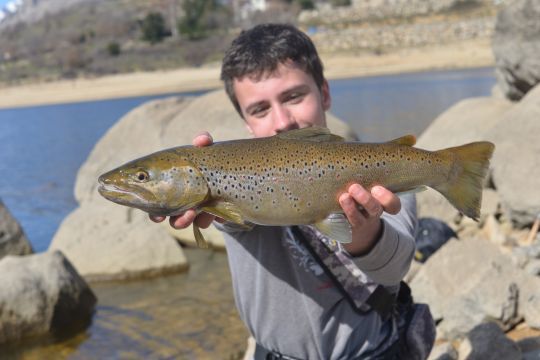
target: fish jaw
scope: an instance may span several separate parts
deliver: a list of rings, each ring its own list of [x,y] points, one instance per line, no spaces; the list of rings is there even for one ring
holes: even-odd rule
[[[98,190],[99,194],[108,200],[118,204],[137,208],[150,213],[158,215],[156,212],[163,212],[163,208],[155,206],[156,202],[156,198],[153,193],[141,187],[134,185],[125,183],[121,184],[115,183],[105,177],[106,174],[99,177],[99,185]]]

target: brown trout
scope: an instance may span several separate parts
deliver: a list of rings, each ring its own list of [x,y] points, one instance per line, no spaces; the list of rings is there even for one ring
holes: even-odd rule
[[[415,137],[410,135],[385,143],[344,142],[344,138],[331,134],[327,128],[310,127],[279,134],[272,137],[221,142],[205,147],[183,146],[160,151],[125,164],[99,177],[99,193],[110,201],[140,209],[154,215],[177,215],[191,208],[210,213],[234,223],[244,225],[248,223],[273,226],[312,224],[329,237],[342,242],[351,242],[350,226],[338,202],[338,198],[352,183],[359,183],[367,189],[379,184],[396,193],[408,192],[427,186],[438,191],[463,214],[477,220],[479,216],[483,181],[487,172],[494,145],[488,142],[477,142],[433,152],[414,148]],[[194,234],[199,246],[206,246],[199,229],[194,225]]]

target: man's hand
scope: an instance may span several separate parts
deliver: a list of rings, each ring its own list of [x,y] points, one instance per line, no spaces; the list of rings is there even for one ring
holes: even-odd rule
[[[210,214],[202,212],[197,217],[196,210],[190,209],[181,215],[175,216],[171,216],[169,220],[171,226],[176,229],[183,229],[188,227],[194,222],[198,227],[203,228],[208,228],[213,221],[216,217]],[[210,146],[213,142],[211,135],[207,132],[203,132],[195,137],[193,140],[193,145],[199,147]],[[166,216],[159,216],[149,215],[150,219],[155,222],[161,222],[165,220]]]
[[[382,186],[374,186],[370,192],[358,184],[353,184],[348,188],[348,192],[342,194],[339,198],[339,202],[352,227],[352,242],[344,245],[345,249],[353,256],[365,255],[375,246],[381,235],[382,229],[382,223],[380,218],[384,211],[393,214],[397,214],[401,208],[400,198]],[[362,208],[360,211],[358,204]]]

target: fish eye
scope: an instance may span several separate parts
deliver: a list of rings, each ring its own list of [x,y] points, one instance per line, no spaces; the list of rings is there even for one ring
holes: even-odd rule
[[[135,173],[135,179],[140,182],[145,182],[149,180],[149,175],[146,171],[140,170]]]

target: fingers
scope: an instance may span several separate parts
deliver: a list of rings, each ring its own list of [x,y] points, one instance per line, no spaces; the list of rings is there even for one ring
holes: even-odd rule
[[[203,212],[197,216],[194,222],[199,227],[205,229],[209,227],[216,217],[214,215],[206,213]]]
[[[371,191],[372,196],[380,203],[385,211],[390,214],[395,215],[400,211],[401,207],[401,203],[399,197],[387,189],[381,186],[374,186]]]
[[[339,202],[345,214],[353,226],[362,226],[367,220],[378,220],[383,213],[385,211],[391,214],[396,214],[399,212],[401,205],[399,198],[389,190],[381,186],[374,186],[370,192],[358,184],[354,184],[349,187],[348,192],[340,195]],[[360,206],[362,210],[357,209]]]
[[[196,211],[192,209],[188,209],[184,214],[177,216],[171,216],[169,220],[170,226],[176,229],[183,229],[191,225],[195,219],[196,217]]]
[[[192,209],[185,211],[185,213],[177,216],[170,216],[169,222],[172,227],[176,229],[183,229],[189,227],[193,222],[199,227],[204,229],[209,227],[216,217],[213,215],[206,213],[201,213],[197,215],[196,211]],[[155,222],[162,222],[167,217],[161,216],[149,215],[150,219]]]
[[[198,147],[202,147],[211,145],[213,142],[212,136],[207,132],[205,131],[197,135],[193,140],[193,145]]]

